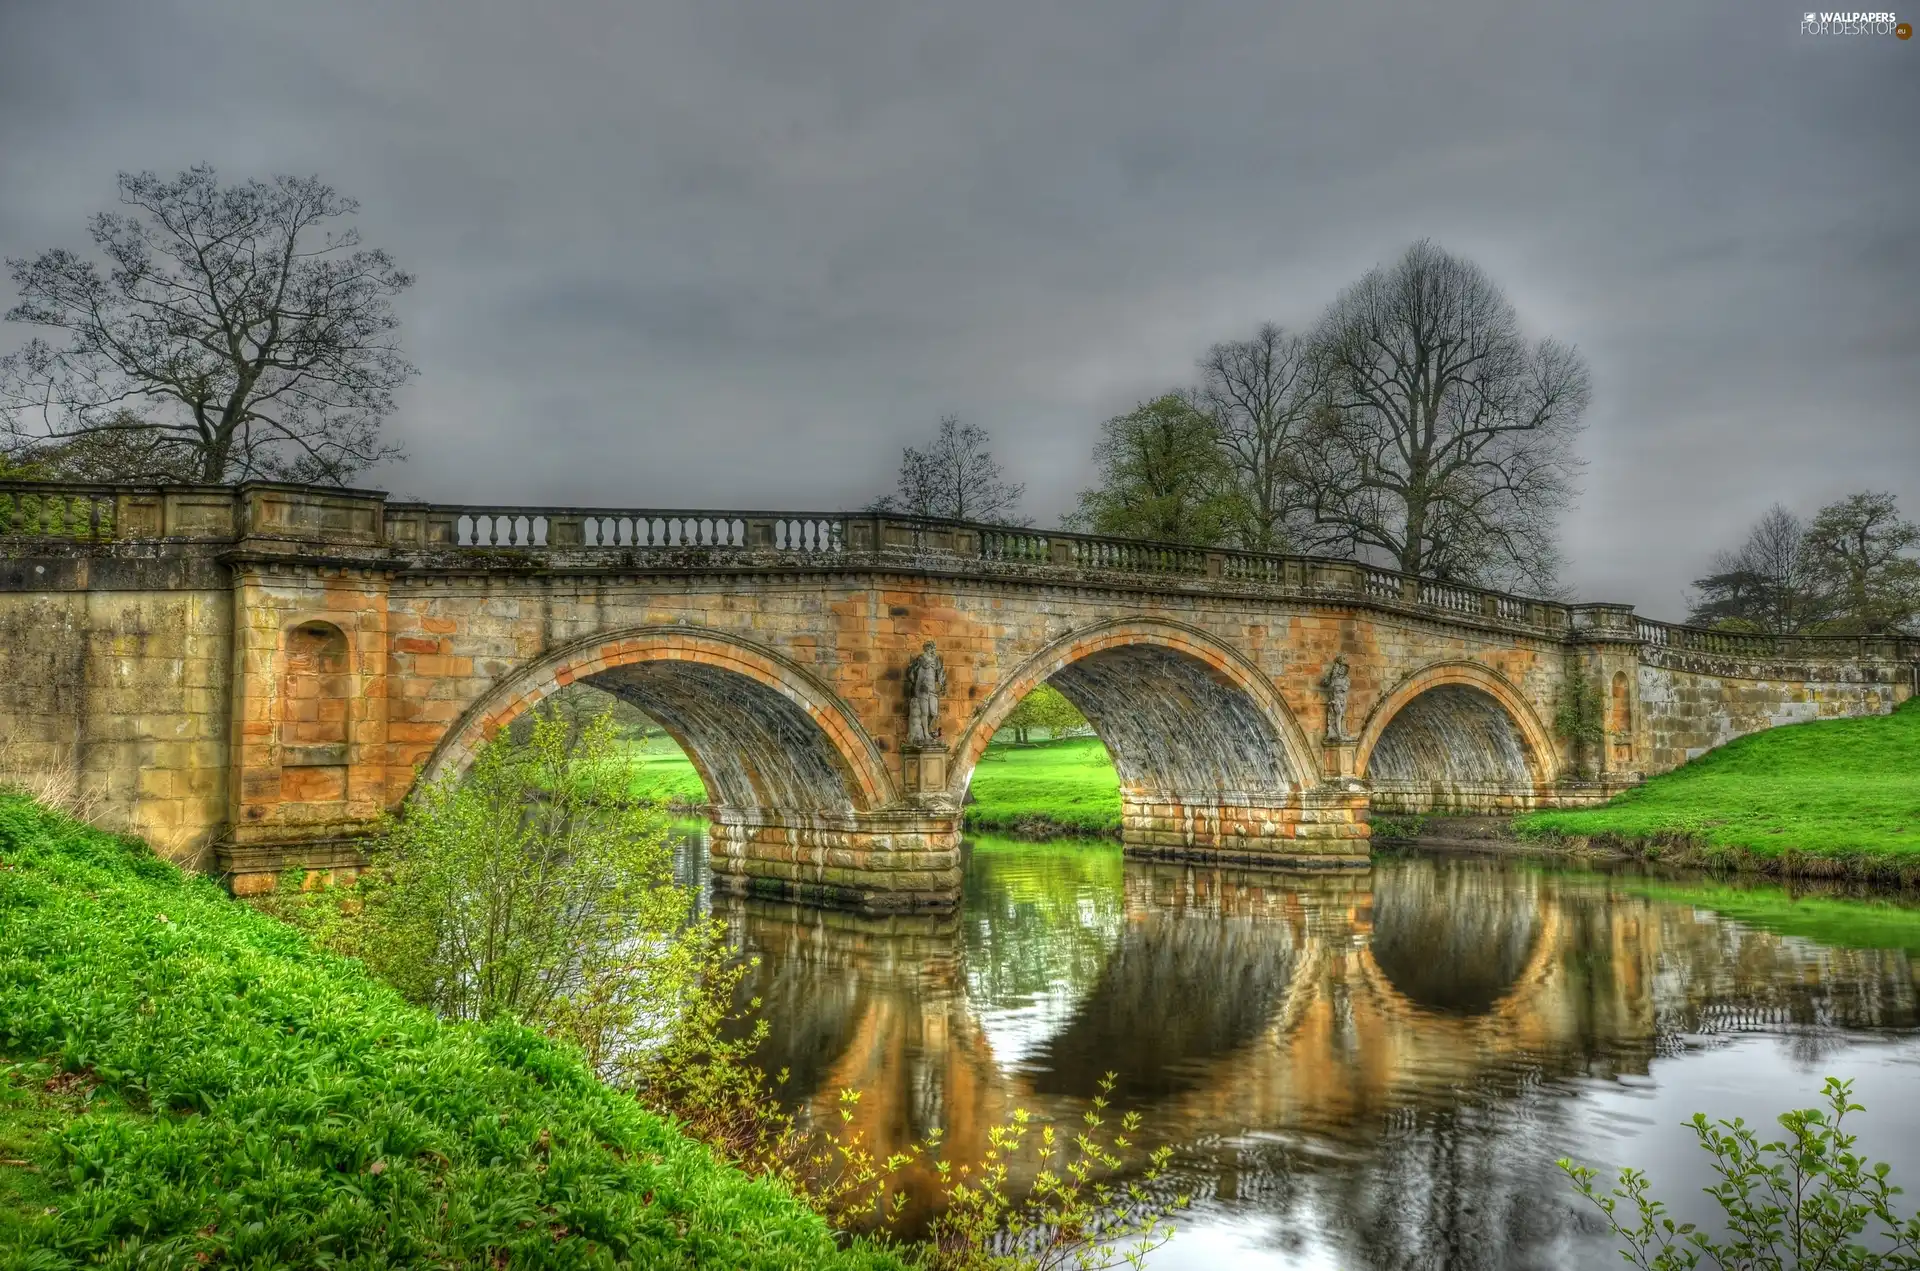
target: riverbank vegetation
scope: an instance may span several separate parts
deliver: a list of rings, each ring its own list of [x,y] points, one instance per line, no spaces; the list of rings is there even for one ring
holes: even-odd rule
[[[1666,1204],[1654,1198],[1644,1171],[1623,1167],[1614,1186],[1603,1193],[1596,1184],[1597,1171],[1563,1157],[1558,1163],[1578,1194],[1595,1206],[1628,1265],[1646,1271],[1675,1271],[1702,1266],[1777,1271],[1829,1268],[1833,1271],[1920,1271],[1920,1216],[1900,1214],[1897,1187],[1885,1163],[1872,1163],[1854,1150],[1858,1138],[1845,1128],[1848,1115],[1866,1110],[1851,1100],[1851,1082],[1828,1077],[1823,1092],[1825,1106],[1789,1111],[1776,1118],[1784,1133],[1768,1140],[1741,1119],[1712,1121],[1697,1112],[1688,1124],[1711,1161],[1716,1183],[1704,1189],[1720,1210],[1725,1236],[1670,1218]]]
[[[746,1177],[627,1096],[601,1083],[576,1051],[508,1018],[453,1024],[409,1003],[355,962],[319,951],[306,937],[230,898],[210,880],[183,875],[138,844],[96,832],[11,794],[0,794],[0,1053],[8,1060],[0,1126],[10,1164],[0,1166],[0,1245],[9,1267],[258,1265],[691,1266],[883,1268],[900,1265],[892,1253],[844,1240],[780,1186]]]
[[[1617,880],[1622,890],[1660,902],[1710,910],[1745,926],[1803,939],[1831,948],[1901,950],[1920,960],[1920,907],[1907,895],[1844,894],[1839,891],[1804,891],[1753,879],[1709,878],[1682,875],[1669,878],[1646,877]],[[1809,886],[1841,888],[1841,883],[1813,883]]]
[[[819,1124],[783,1105],[753,1057],[766,1025],[738,1029],[734,990],[749,969],[672,879],[665,810],[602,776],[619,768],[622,733],[609,714],[581,722],[554,711],[534,715],[485,746],[466,775],[428,784],[367,850],[368,866],[352,888],[291,875],[254,908],[156,858],[141,844],[103,834],[13,792],[0,794],[0,1149],[0,1267],[264,1265],[416,1265],[1024,1268],[1133,1264],[1170,1235],[1164,1216],[1185,1200],[1155,1193],[1167,1154],[1137,1145],[1138,1116],[1111,1117],[1096,1097],[1073,1134],[1014,1109],[1004,1124],[986,1127],[984,1159],[951,1160],[939,1131],[882,1160],[863,1144],[844,1091],[840,1123]],[[934,1215],[893,1240],[910,1176]]]
[[[1515,829],[1523,836],[1618,850],[1677,863],[1744,867],[1785,874],[1857,874],[1903,877],[1920,871],[1920,700],[1913,699],[1890,715],[1813,722],[1774,729],[1737,739],[1596,808],[1534,812],[1515,819]]]

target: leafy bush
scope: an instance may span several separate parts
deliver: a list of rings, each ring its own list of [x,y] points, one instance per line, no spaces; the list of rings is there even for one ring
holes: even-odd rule
[[[611,711],[591,717],[539,710],[510,734],[504,731],[483,748],[468,771],[424,785],[368,848],[368,868],[353,888],[306,891],[296,875],[264,906],[338,952],[355,955],[412,1001],[454,1020],[513,1019],[580,1044],[597,1067],[607,1065],[617,1051],[655,1044],[672,1025],[717,934],[710,924],[691,924],[691,892],[673,883],[670,823],[656,804],[604,776],[622,760],[623,740]]]
[[[1845,1116],[1865,1109],[1850,1101],[1851,1082],[1828,1078],[1824,1091],[1828,1107],[1790,1111],[1778,1117],[1786,1137],[1765,1142],[1741,1120],[1710,1122],[1699,1113],[1689,1123],[1704,1150],[1711,1154],[1719,1182],[1706,1190],[1723,1212],[1728,1238],[1719,1240],[1689,1223],[1674,1223],[1664,1204],[1651,1196],[1645,1174],[1632,1168],[1622,1169],[1616,1186],[1604,1195],[1595,1188],[1596,1171],[1563,1158],[1558,1163],[1581,1195],[1596,1205],[1621,1245],[1623,1259],[1644,1271],[1673,1271],[1705,1265],[1729,1271],[1913,1271],[1920,1266],[1920,1216],[1900,1217],[1892,1206],[1901,1189],[1891,1184],[1886,1163],[1870,1164],[1853,1150],[1857,1137],[1843,1130]],[[1872,1224],[1878,1248],[1857,1241]]]
[[[443,1266],[588,1267],[897,1267],[896,1256],[840,1237],[773,1181],[747,1179],[626,1095],[604,1085],[574,1051],[510,1020],[448,1024],[409,1004],[354,963],[316,950],[303,936],[156,859],[141,845],[93,831],[13,796],[0,796],[0,1056],[43,1059],[109,1088],[139,1115],[83,1115],[46,1140],[36,1162],[57,1185],[57,1212],[19,1215],[0,1261],[10,1271],[93,1265],[142,1268]]]

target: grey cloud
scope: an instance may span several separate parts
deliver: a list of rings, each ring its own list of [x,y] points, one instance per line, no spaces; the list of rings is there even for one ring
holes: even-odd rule
[[[364,203],[363,230],[421,276],[405,307],[407,346],[423,371],[394,426],[413,459],[369,480],[432,498],[606,503],[839,505],[862,502],[890,480],[900,449],[951,410],[987,426],[1043,523],[1071,505],[1100,419],[1188,376],[1199,352],[1266,319],[1305,325],[1342,285],[1423,235],[1476,257],[1506,285],[1530,325],[1581,345],[1596,369],[1586,492],[1566,531],[1577,589],[1675,617],[1707,556],[1775,498],[1803,508],[1862,485],[1895,489],[1920,515],[1920,247],[1913,232],[1920,203],[1920,42],[1799,36],[1798,11],[1743,2],[1278,6],[1259,0],[750,4],[714,0],[275,4],[178,0],[0,3],[0,250],[13,256],[83,239],[82,221],[110,197],[114,170],[213,161],[229,175],[316,170]]]

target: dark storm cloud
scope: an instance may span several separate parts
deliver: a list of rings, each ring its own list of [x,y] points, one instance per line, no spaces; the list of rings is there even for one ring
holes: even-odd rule
[[[407,346],[423,371],[394,426],[413,459],[370,478],[397,491],[449,499],[696,505],[836,506],[863,502],[889,482],[899,449],[950,410],[989,427],[1044,524],[1084,485],[1097,421],[1188,375],[1195,355],[1268,319],[1305,325],[1340,286],[1423,235],[1476,258],[1505,284],[1529,325],[1580,344],[1595,368],[1585,496],[1566,530],[1577,589],[1677,617],[1686,580],[1774,498],[1804,509],[1860,486],[1894,489],[1920,515],[1920,141],[1920,41],[1800,35],[1798,9],[1772,3],[1275,7],[1268,3],[660,4],[285,4],[0,0],[0,252],[82,243],[82,220],[110,198],[114,171],[214,161],[227,176],[315,170],[364,203],[363,231],[420,275],[404,306]]]

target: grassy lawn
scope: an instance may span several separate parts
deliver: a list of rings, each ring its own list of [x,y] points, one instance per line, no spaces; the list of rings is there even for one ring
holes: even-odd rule
[[[975,772],[970,789],[974,802],[966,806],[965,825],[969,831],[1096,837],[1117,835],[1121,826],[1118,779],[1104,745],[1095,737],[1075,737],[1016,746],[990,745]],[[646,797],[702,804],[707,797],[692,765],[670,741],[660,739],[628,746],[633,789]]]
[[[1121,826],[1118,778],[1104,745],[1094,736],[1044,741],[1024,746],[989,746],[976,769],[970,785],[971,802],[965,809],[965,827],[970,830],[1004,833],[1036,833],[1099,836],[1117,835]]]
[[[1664,842],[1732,856],[1890,860],[1910,857],[1920,862],[1920,699],[1887,716],[1815,722],[1773,729],[1736,740],[1595,809],[1530,813],[1515,822],[1520,833],[1568,836],[1608,836],[1624,842]]]
[[[633,793],[646,798],[683,805],[703,805],[709,798],[693,765],[670,738],[661,736],[627,743],[624,748],[631,767],[629,778]]]
[[[394,1266],[896,1268],[895,1258],[860,1242],[847,1247],[783,1189],[742,1176],[628,1097],[600,1083],[574,1053],[517,1024],[450,1025],[406,1003],[353,962],[317,952],[296,932],[244,906],[207,879],[184,876],[136,843],[101,834],[0,793],[0,1153],[0,1267]]]

